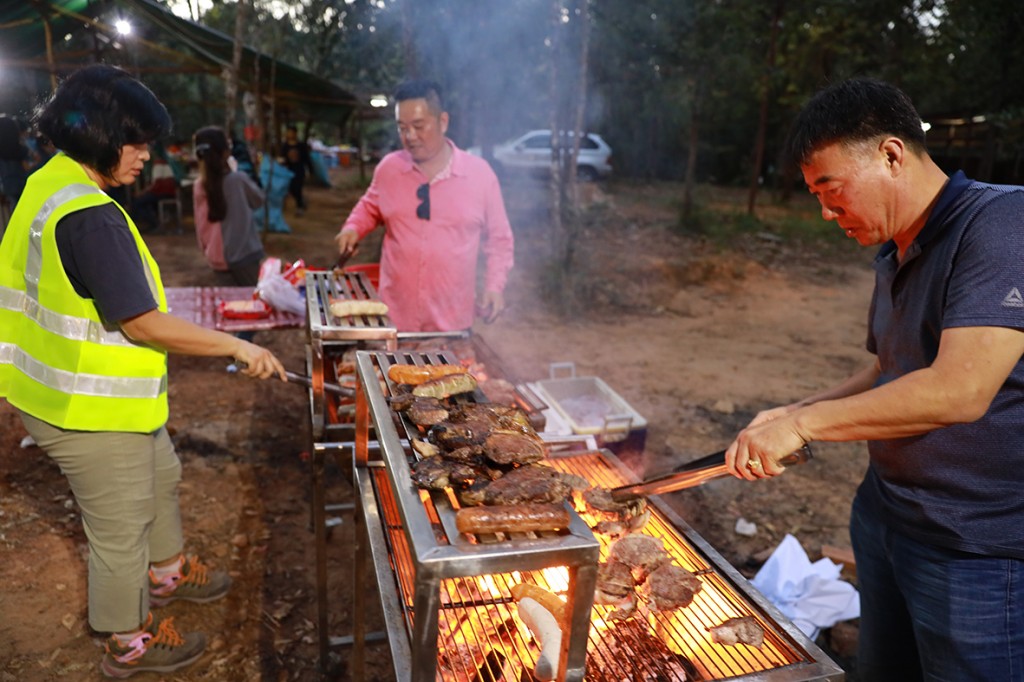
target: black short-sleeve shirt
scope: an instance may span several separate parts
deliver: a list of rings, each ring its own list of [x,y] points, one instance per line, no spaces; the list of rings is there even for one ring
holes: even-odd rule
[[[71,213],[60,220],[56,227],[55,238],[64,269],[77,293],[84,298],[93,299],[103,319],[108,322],[118,323],[157,308],[157,302],[150,290],[142,259],[124,215],[114,203],[108,203]]]

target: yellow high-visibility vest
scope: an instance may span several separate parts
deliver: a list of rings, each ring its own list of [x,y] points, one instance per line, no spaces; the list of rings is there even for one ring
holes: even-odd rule
[[[0,395],[20,410],[62,429],[89,431],[152,432],[165,424],[168,416],[166,352],[130,340],[117,324],[102,320],[94,301],[78,296],[63,267],[55,238],[55,228],[60,219],[72,212],[113,202],[87,175],[81,165],[60,152],[43,167],[30,176],[0,245]],[[121,208],[133,236],[159,311],[166,312],[167,305],[158,267],[130,217]]]

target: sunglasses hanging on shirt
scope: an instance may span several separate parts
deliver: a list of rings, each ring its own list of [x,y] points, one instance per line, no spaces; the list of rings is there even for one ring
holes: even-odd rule
[[[420,202],[416,209],[416,216],[420,219],[430,221],[430,198],[429,191],[430,187],[429,183],[424,183],[417,188],[416,195]]]

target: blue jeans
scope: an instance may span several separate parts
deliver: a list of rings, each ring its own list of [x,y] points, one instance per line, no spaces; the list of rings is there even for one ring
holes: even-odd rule
[[[1024,561],[976,555],[924,544],[893,531],[854,500],[850,528],[862,603],[857,665],[861,678],[873,682],[910,682],[917,680],[952,682],[1005,682],[1024,681]]]

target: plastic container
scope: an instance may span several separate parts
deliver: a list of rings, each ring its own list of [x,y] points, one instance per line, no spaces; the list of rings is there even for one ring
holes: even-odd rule
[[[377,289],[379,282],[379,275],[380,263],[367,263],[365,264],[358,264],[346,266],[342,269],[346,272],[355,273],[362,273],[366,275],[372,285]]]
[[[574,363],[556,363],[551,365],[550,372],[552,378],[535,382],[534,386],[539,398],[545,402],[563,418],[576,435],[593,435],[599,447],[604,447],[614,452],[632,468],[641,460],[646,438],[647,421],[599,377],[576,377]],[[566,378],[557,378],[559,371],[569,371]]]

